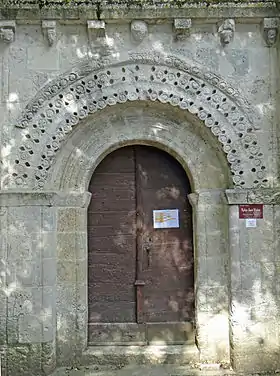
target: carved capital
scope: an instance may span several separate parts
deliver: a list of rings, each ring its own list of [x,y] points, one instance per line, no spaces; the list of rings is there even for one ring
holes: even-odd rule
[[[42,29],[44,34],[47,39],[50,46],[51,46],[55,43],[57,39],[56,26],[56,21],[51,21],[46,20],[42,21]]]
[[[88,20],[87,23],[88,33],[89,41],[93,41],[99,38],[105,38],[106,34],[106,26],[104,21],[96,20]]]
[[[10,43],[14,41],[15,37],[15,33],[16,25],[15,21],[0,21],[0,39],[6,43]]]
[[[222,45],[226,45],[230,43],[233,39],[235,30],[235,21],[232,19],[226,19],[219,27],[218,29],[218,33],[220,37],[220,40]]]
[[[135,20],[131,22],[131,33],[133,40],[137,42],[141,42],[148,34],[148,26],[146,22],[139,20]]]
[[[279,19],[277,18],[264,18],[263,23],[263,34],[266,44],[270,47],[274,45],[276,43],[278,35],[279,27]]]
[[[174,19],[174,22],[173,27],[176,38],[178,40],[182,39],[188,36],[189,36],[192,25],[192,21],[191,19],[187,19],[183,18],[181,19]]]

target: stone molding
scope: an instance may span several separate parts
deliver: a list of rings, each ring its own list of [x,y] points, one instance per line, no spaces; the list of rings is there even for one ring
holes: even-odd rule
[[[87,208],[90,202],[91,196],[90,192],[49,192],[50,191],[42,192],[6,192],[0,191],[0,216],[1,214],[1,207],[9,207],[32,206],[37,206],[60,207],[70,207]]]
[[[248,204],[257,204],[261,203],[267,205],[280,205],[280,189],[278,188],[273,189],[267,188],[269,189],[263,189],[253,190],[255,189],[237,190],[229,189],[225,191],[225,194],[229,205]]]
[[[193,208],[197,208],[200,205],[222,205],[226,204],[227,206],[227,200],[225,194],[225,190],[223,189],[214,189],[210,190],[205,190],[195,191],[195,192],[188,195],[189,200]]]
[[[199,0],[164,1],[138,0],[129,1],[127,0],[102,1],[96,0],[87,1],[85,6],[85,0],[64,2],[54,1],[44,1],[24,0],[24,6],[22,0],[5,0],[1,2],[0,6],[5,12],[6,18],[14,17],[15,13],[17,19],[29,21],[34,20],[50,19],[79,21],[82,22],[90,16],[91,19],[101,20],[110,19],[121,19],[130,21],[134,19],[163,19],[186,18],[207,18],[207,22],[212,18],[213,24],[217,19],[236,18],[253,18],[257,20],[264,17],[274,17],[280,14],[277,5],[277,1],[269,0],[254,0],[242,1],[237,4],[232,1],[225,0],[215,1],[213,5],[211,3],[206,7],[204,3]]]
[[[40,192],[14,191],[8,192],[4,191],[0,191],[0,207],[38,206],[61,207],[74,207],[87,208],[91,198],[91,194],[88,192],[73,192],[59,191],[55,192],[45,191]],[[197,206],[197,204],[227,204],[231,205],[261,203],[268,205],[280,205],[280,189],[255,189],[246,189],[242,190],[238,189],[217,189],[196,191],[188,195],[190,202],[193,206]]]
[[[79,122],[104,108],[129,101],[159,101],[189,112],[196,117],[210,129],[221,145],[228,161],[235,186],[245,188],[267,186],[266,169],[263,159],[263,153],[257,133],[258,121],[251,106],[238,90],[227,84],[225,80],[217,75],[171,55],[162,56],[152,52],[131,53],[128,61],[115,62],[107,57],[89,61],[60,76],[45,86],[38,94],[33,101],[28,104],[16,126],[24,129],[24,141],[17,146],[11,171],[4,179],[3,185],[5,189],[20,187],[27,189],[43,190],[47,182],[58,151],[62,148],[70,134]]]

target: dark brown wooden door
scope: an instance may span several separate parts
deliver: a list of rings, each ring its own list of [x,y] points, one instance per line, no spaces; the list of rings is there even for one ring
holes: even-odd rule
[[[191,207],[186,196],[190,193],[189,182],[181,165],[168,154],[155,148],[143,146],[132,146],[119,149],[104,159],[94,173],[89,187],[92,197],[88,212],[88,254],[89,336],[89,344],[142,344],[154,342],[175,343],[184,343],[192,341],[194,311],[194,287],[193,264],[192,225]],[[154,228],[153,210],[178,209],[179,217],[179,228]]]

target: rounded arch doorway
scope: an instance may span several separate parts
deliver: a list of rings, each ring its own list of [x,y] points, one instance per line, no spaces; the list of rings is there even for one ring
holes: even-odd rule
[[[92,196],[88,211],[88,308],[89,312],[88,329],[89,344],[118,344],[123,345],[156,343],[175,344],[194,343],[194,270],[192,212],[187,196],[191,191],[190,183],[182,166],[167,153],[151,146],[135,145],[118,149],[107,156],[96,169],[92,177],[89,187]]]

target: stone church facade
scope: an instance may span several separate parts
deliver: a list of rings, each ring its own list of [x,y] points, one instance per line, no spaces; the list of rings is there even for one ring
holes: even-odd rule
[[[2,375],[49,375],[59,366],[112,361],[116,359],[187,364],[215,363],[233,367],[236,371],[261,372],[274,371],[280,369],[279,298],[280,267],[279,231],[280,219],[279,158],[279,8],[275,1],[245,1],[238,4],[219,2],[202,4],[198,1],[102,1],[37,4],[29,0],[20,5],[11,1],[1,5],[0,37],[1,77],[1,94],[0,287],[0,343]],[[135,298],[138,311],[134,322],[95,322],[96,332],[89,324],[89,315],[99,294],[89,282],[91,272],[88,251],[90,244],[89,223],[94,223],[89,208],[108,196],[95,196],[96,185],[88,189],[100,165],[113,153],[140,145],[167,155],[184,170],[191,187],[184,198],[192,211],[193,293],[193,320],[161,319],[158,327],[138,315],[146,281],[135,282]],[[179,332],[189,332],[184,340],[176,337]],[[167,294],[161,292],[159,302],[165,301]],[[108,191],[109,202],[113,193],[118,187]],[[242,209],[248,214],[248,221],[242,215]],[[103,283],[102,275],[95,283]],[[258,212],[250,217],[249,210]],[[164,334],[168,329],[172,337]],[[149,335],[141,338],[143,331]]]

